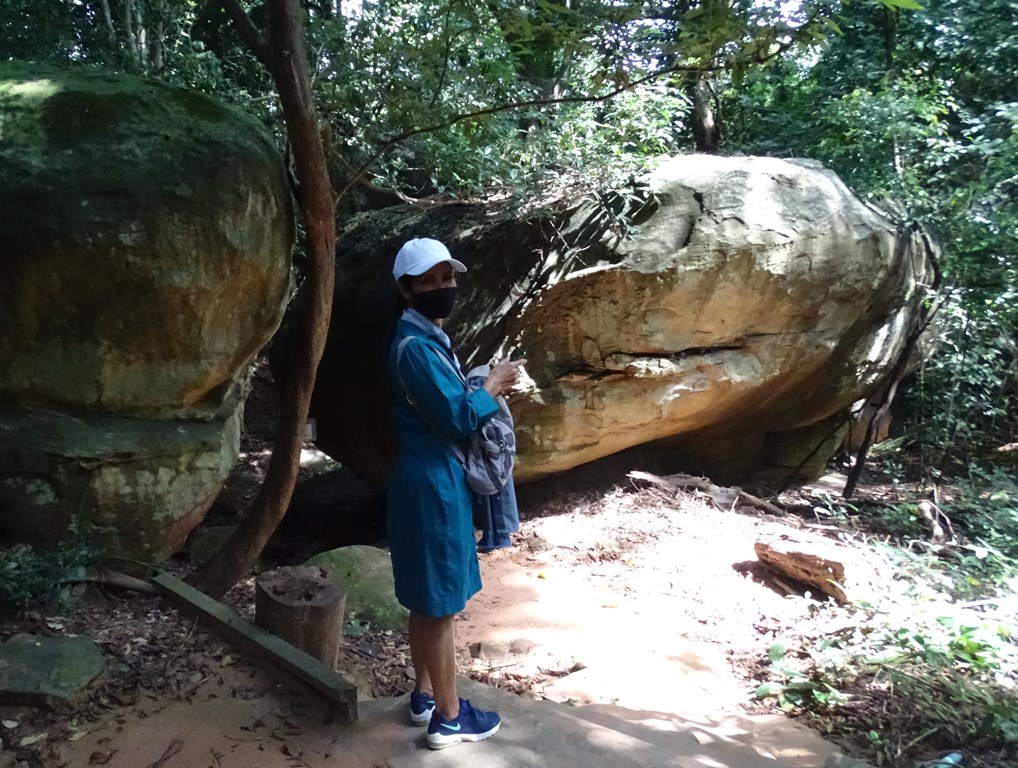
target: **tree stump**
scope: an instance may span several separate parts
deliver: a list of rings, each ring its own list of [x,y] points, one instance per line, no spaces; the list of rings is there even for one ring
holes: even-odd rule
[[[256,580],[255,601],[255,623],[265,629],[335,669],[341,644],[346,602],[346,592],[338,586],[324,569],[313,566],[281,567],[261,574]]]

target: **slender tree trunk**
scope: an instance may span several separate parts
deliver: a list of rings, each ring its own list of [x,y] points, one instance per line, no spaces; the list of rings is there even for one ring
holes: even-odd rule
[[[138,56],[138,49],[137,38],[134,29],[134,0],[124,0],[124,7],[123,11],[124,17],[124,29],[128,47],[132,58],[135,63],[140,64],[141,62]]]
[[[156,29],[149,43],[148,50],[148,57],[149,71],[157,73],[162,70],[163,66],[164,38],[164,28],[161,23]]]
[[[147,56],[148,40],[147,29],[144,24],[144,21],[140,13],[136,16],[136,26],[137,30],[136,35],[137,40],[135,54],[136,59],[144,71],[149,71],[149,64]]]
[[[720,147],[721,139],[721,125],[715,109],[715,99],[713,90],[710,84],[703,75],[697,74],[690,84],[690,94],[693,102],[692,125],[696,151],[702,153],[716,153]]]
[[[190,578],[196,586],[212,596],[221,596],[249,572],[286,511],[295,485],[304,426],[329,323],[333,294],[336,229],[333,193],[313,100],[300,8],[297,0],[269,0],[269,37],[264,42],[236,0],[220,0],[253,51],[272,74],[281,101],[297,182],[297,197],[305,221],[307,260],[305,285],[306,298],[299,335],[284,386],[281,418],[266,478],[250,512],[223,548]]]
[[[884,63],[885,73],[894,80],[895,78],[894,68],[895,64],[894,60],[896,41],[896,18],[895,11],[884,6],[882,17],[882,23],[884,54]]]
[[[101,6],[104,19],[110,35],[111,43],[115,49],[116,43],[116,32],[113,23],[109,0],[101,0]]]

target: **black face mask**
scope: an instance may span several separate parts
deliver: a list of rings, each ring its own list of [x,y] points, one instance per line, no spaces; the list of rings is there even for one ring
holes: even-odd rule
[[[456,300],[457,287],[453,286],[414,294],[412,306],[423,315],[432,320],[444,319],[450,316]]]

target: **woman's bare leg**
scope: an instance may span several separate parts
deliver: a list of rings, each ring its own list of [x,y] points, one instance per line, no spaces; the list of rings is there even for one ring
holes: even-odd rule
[[[459,701],[456,680],[455,640],[453,626],[455,616],[431,617],[411,611],[409,627],[411,654],[417,676],[417,687],[424,692],[429,686],[436,701],[436,707],[446,719],[453,719],[459,714]]]
[[[422,628],[425,617],[415,612],[410,612],[409,621],[409,642],[412,662],[415,672],[415,689],[433,696],[433,689],[422,646],[423,641]]]

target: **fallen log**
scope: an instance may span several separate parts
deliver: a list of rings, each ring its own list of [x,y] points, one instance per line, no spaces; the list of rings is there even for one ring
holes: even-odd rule
[[[157,594],[157,590],[151,583],[135,577],[109,570],[89,567],[79,577],[67,579],[66,583],[85,583],[134,591],[144,594]]]
[[[759,560],[769,568],[790,579],[815,588],[832,597],[842,604],[850,602],[844,588],[846,570],[844,561],[850,553],[846,550],[825,542],[809,542],[781,537],[777,537],[764,541],[755,542],[754,548]]]

